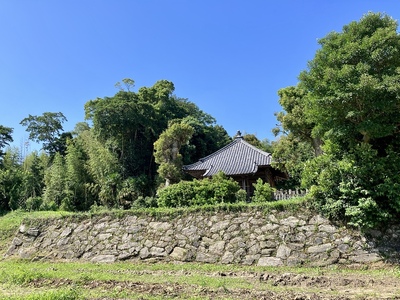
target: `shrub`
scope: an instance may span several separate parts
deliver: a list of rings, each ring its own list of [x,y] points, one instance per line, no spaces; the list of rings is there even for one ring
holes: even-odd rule
[[[383,225],[392,218],[400,213],[400,153],[389,148],[385,156],[381,156],[370,145],[362,144],[338,158],[334,152],[326,146],[324,154],[307,163],[303,175],[303,184],[310,189],[310,194],[314,201],[314,206],[327,217],[336,220],[345,221],[352,225],[362,228],[369,228]]]
[[[158,194],[158,206],[163,207],[185,207],[195,205],[202,205],[222,203],[231,203],[238,202],[237,192],[240,190],[239,184],[232,179],[227,177],[221,172],[210,179],[206,178],[202,180],[184,181],[171,185],[166,188],[160,190]]]
[[[42,205],[43,201],[41,197],[31,197],[27,199],[25,204],[26,206],[26,210],[29,211],[35,211],[39,210],[41,205]]]
[[[247,202],[247,192],[245,190],[241,189],[239,189],[236,193],[236,198],[237,202]]]
[[[275,190],[275,189],[271,187],[269,183],[264,183],[262,179],[260,177],[254,185],[253,183],[253,185],[255,189],[254,194],[252,198],[252,201],[257,203],[271,201],[273,200],[273,194]]]

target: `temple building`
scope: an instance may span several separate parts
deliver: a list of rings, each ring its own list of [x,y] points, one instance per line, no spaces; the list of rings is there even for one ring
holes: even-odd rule
[[[264,182],[268,182],[274,188],[277,181],[287,178],[286,174],[271,167],[272,155],[259,149],[245,141],[239,130],[233,141],[229,144],[215,152],[201,159],[197,162],[183,167],[183,171],[198,179],[206,177],[211,177],[221,171],[238,182],[241,187],[246,191],[249,196],[253,195],[254,189],[253,185],[260,177]]]

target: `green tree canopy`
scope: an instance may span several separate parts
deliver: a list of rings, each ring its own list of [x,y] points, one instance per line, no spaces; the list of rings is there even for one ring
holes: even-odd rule
[[[1,149],[8,145],[9,145],[9,143],[13,142],[12,134],[13,130],[12,128],[0,125],[0,159],[4,154],[5,153]]]
[[[187,143],[194,132],[194,128],[185,123],[181,123],[173,122],[159,137],[157,141],[153,144],[155,150],[154,154],[155,160],[159,165],[158,172],[165,180],[165,186],[167,186],[171,183],[177,183],[182,176],[182,156],[179,152],[183,144]]]
[[[320,48],[306,70],[299,75],[299,84],[295,87],[289,87],[280,91],[281,103],[286,111],[277,115],[282,125],[292,136],[287,135],[293,141],[314,141],[313,146],[320,145],[322,150],[317,157],[308,161],[302,176],[303,183],[311,190],[318,208],[329,216],[349,221],[353,224],[364,227],[374,226],[393,217],[400,213],[400,200],[398,191],[400,186],[400,167],[398,161],[400,149],[400,36],[397,31],[397,22],[387,15],[376,13],[368,13],[357,22],[353,22],[343,27],[342,32],[331,32],[326,37],[319,40]]]
[[[306,114],[313,124],[312,135],[324,139],[333,139],[338,142],[344,147],[352,147],[360,142],[370,143],[374,148],[383,148],[399,134],[400,115],[400,36],[397,32],[397,22],[390,17],[379,13],[369,13],[358,22],[353,22],[343,27],[343,32],[332,32],[318,42],[322,46],[317,52],[313,60],[309,62],[308,69],[300,74],[300,85],[307,93],[307,106]]]
[[[22,120],[20,124],[27,127],[26,130],[29,134],[29,139],[39,143],[41,142],[43,145],[43,150],[51,154],[55,154],[61,150],[65,150],[64,146],[66,141],[65,136],[62,136],[60,141],[60,136],[63,131],[62,123],[68,120],[66,118],[61,112],[54,113],[52,112],[46,112],[39,116],[34,116],[30,115]]]
[[[214,151],[225,141],[227,136],[226,132],[221,126],[215,125],[215,119],[201,110],[193,103],[184,98],[180,98],[174,95],[174,86],[172,82],[165,80],[158,81],[152,87],[140,87],[137,92],[133,91],[134,81],[125,78],[121,83],[117,84],[120,90],[112,97],[99,98],[89,101],[85,105],[86,119],[92,121],[93,125],[92,129],[97,139],[113,152],[121,165],[122,176],[123,180],[144,175],[148,177],[150,182],[155,182],[157,167],[153,155],[155,142],[163,131],[167,129],[169,122],[183,120],[195,130],[190,142],[190,146],[185,145],[182,151],[185,155],[185,162],[192,161],[209,154]],[[149,186],[147,190],[151,196],[153,186]]]

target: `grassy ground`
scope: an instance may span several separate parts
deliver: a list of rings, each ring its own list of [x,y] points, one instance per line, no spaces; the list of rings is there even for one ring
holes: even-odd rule
[[[0,299],[400,299],[400,270],[395,267],[373,269],[355,270],[336,268],[274,268],[186,263],[182,264],[133,262],[108,264],[97,264],[78,262],[48,262],[2,261],[0,265]]]

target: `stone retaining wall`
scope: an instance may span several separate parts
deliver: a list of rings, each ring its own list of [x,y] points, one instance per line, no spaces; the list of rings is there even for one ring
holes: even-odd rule
[[[377,231],[371,232],[375,239],[368,240],[359,233],[342,227],[336,227],[326,219],[306,212],[293,215],[287,212],[279,212],[263,213],[255,210],[248,212],[214,212],[206,212],[189,214],[176,217],[166,216],[159,217],[128,215],[121,217],[94,217],[83,219],[64,218],[44,221],[35,227],[22,224],[5,257],[16,257],[32,259],[57,259],[82,260],[96,262],[112,262],[133,259],[149,259],[187,261],[228,264],[232,263],[248,265],[268,266],[297,265],[321,266],[333,264],[368,263],[382,260],[382,251],[387,255],[397,253],[394,245],[379,246],[376,238],[382,238],[382,234]],[[391,231],[391,236],[400,236],[399,231]]]

